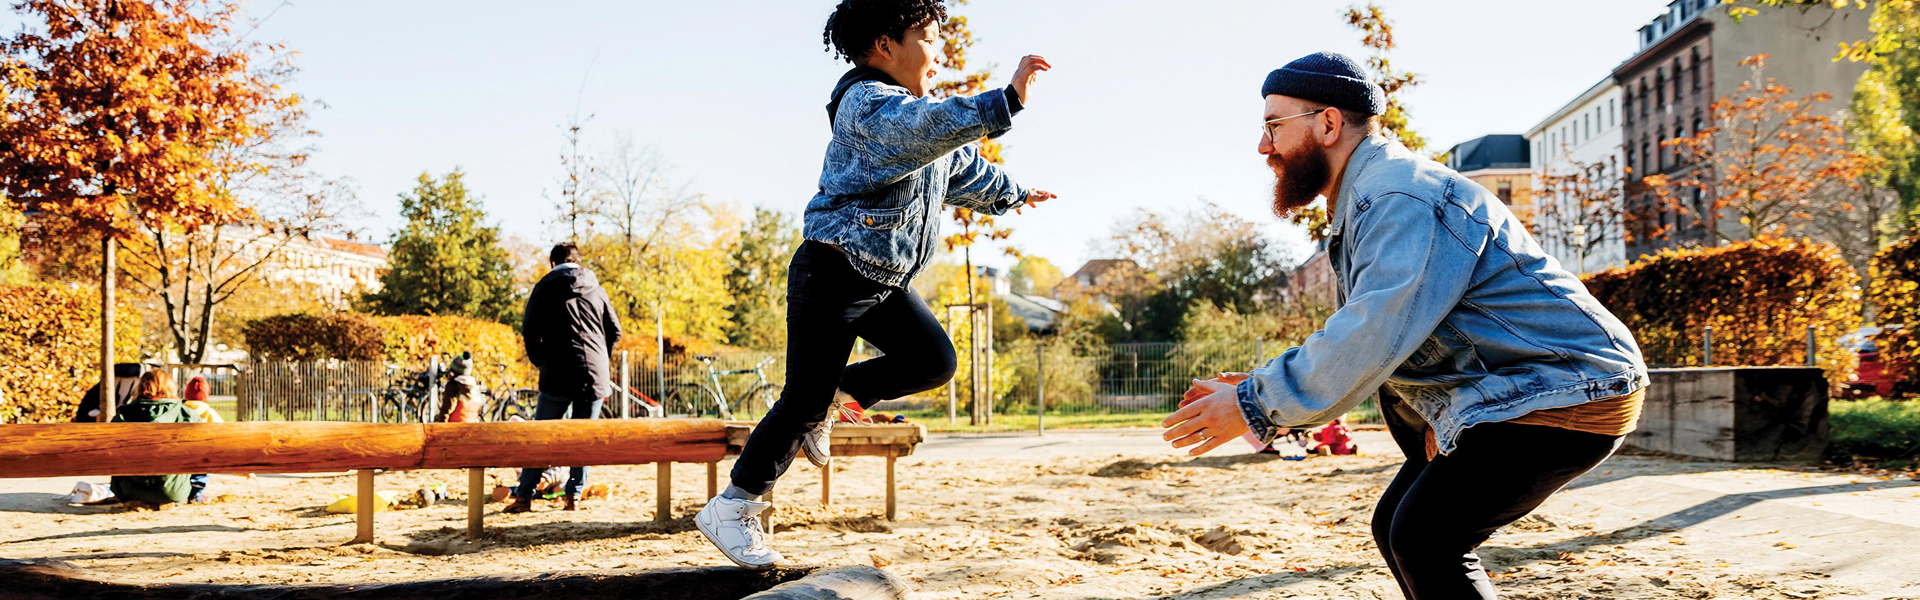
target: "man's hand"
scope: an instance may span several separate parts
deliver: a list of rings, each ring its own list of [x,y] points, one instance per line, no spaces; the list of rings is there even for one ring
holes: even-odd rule
[[[1240,410],[1234,385],[1216,381],[1195,380],[1195,389],[1205,392],[1199,399],[1190,401],[1163,421],[1163,439],[1170,441],[1175,449],[1198,445],[1188,453],[1193,456],[1201,455],[1249,432],[1249,428]]]
[[[1203,388],[1196,385],[1185,392],[1178,407],[1184,407],[1210,393],[1211,388]],[[1223,372],[1217,377],[1209,381],[1235,385],[1251,377],[1249,373]]]
[[[1016,214],[1022,214],[1023,209],[1027,207],[1031,207],[1048,200],[1057,198],[1057,195],[1043,190],[1030,190],[1025,203],[1019,208],[1015,209]]]
[[[1028,55],[1022,58],[1016,71],[1013,76],[1011,84],[1018,96],[1022,107],[1032,107],[1031,83],[1036,79],[1038,72],[1050,70],[1051,66],[1043,57],[1036,55]]]

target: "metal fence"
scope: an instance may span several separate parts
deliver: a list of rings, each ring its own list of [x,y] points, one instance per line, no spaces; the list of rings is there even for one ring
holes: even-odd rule
[[[1021,341],[982,357],[981,369],[971,369],[964,354],[955,380],[942,388],[876,405],[872,410],[908,414],[919,420],[974,422],[974,406],[980,406],[985,429],[1021,428],[1047,417],[1084,417],[1165,414],[1174,410],[1194,379],[1211,379],[1223,371],[1247,371],[1280,350],[1279,345],[1253,341],[1132,343],[1071,347],[1057,343]],[[605,417],[620,417],[622,400],[627,401],[625,416],[719,417],[723,402],[733,419],[758,419],[778,397],[787,373],[783,351],[732,350],[699,355],[671,355],[663,362],[653,355],[617,355],[612,368],[617,392],[601,413]],[[433,366],[429,364],[404,365],[374,361],[318,361],[251,364],[226,377],[236,397],[236,420],[287,420],[394,421],[389,406],[409,378]],[[488,379],[498,371],[483,364],[475,371],[484,387],[515,390],[522,418],[532,418],[537,383]],[[1371,399],[1348,415],[1355,422],[1378,421]],[[861,360],[878,354],[862,346],[850,360]],[[1019,424],[996,425],[995,416],[1014,416]],[[509,414],[488,410],[488,418]],[[1044,415],[1037,410],[1044,398]]]

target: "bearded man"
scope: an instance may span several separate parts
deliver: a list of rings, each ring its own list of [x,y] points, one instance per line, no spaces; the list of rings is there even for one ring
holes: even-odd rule
[[[1497,529],[1526,515],[1561,487],[1608,458],[1636,423],[1648,378],[1642,354],[1629,331],[1537,243],[1511,211],[1484,187],[1380,134],[1379,116],[1387,109],[1384,93],[1353,59],[1326,51],[1301,58],[1269,74],[1264,84],[1265,116],[1258,149],[1276,176],[1273,210],[1284,217],[1324,196],[1332,223],[1327,250],[1337,285],[1338,311],[1305,342],[1249,373],[1196,384],[1191,401],[1165,420],[1165,439],[1197,456],[1250,431],[1265,443],[1293,428],[1328,424],[1377,392],[1389,431],[1408,459],[1379,500],[1372,523],[1374,540],[1407,599],[1495,597],[1474,550]]]

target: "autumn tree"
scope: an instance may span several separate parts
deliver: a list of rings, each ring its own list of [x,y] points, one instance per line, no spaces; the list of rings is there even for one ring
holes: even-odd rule
[[[1361,44],[1373,52],[1365,61],[1374,78],[1374,82],[1382,88],[1387,102],[1387,109],[1379,116],[1384,134],[1416,152],[1426,150],[1426,139],[1412,129],[1403,94],[1422,83],[1417,74],[1400,70],[1392,65],[1389,54],[1396,46],[1393,34],[1393,25],[1378,4],[1370,3],[1365,6],[1349,6],[1343,16],[1348,25],[1362,34]],[[1318,241],[1331,236],[1331,216],[1323,203],[1316,203],[1295,211],[1287,216],[1291,223],[1305,227],[1311,240]]]
[[[1893,191],[1899,198],[1899,223],[1910,229],[1920,227],[1920,133],[1920,79],[1920,0],[1884,0],[1878,2],[1871,23],[1873,34],[1871,46],[1849,45],[1848,57],[1868,61],[1869,67],[1856,84],[1847,127],[1849,137],[1855,150],[1881,163],[1882,168],[1868,172],[1869,185]]]
[[[1585,273],[1587,257],[1600,251],[1608,244],[1626,241],[1611,237],[1610,233],[1624,230],[1629,216],[1624,209],[1624,177],[1616,157],[1610,156],[1603,160],[1590,163],[1572,161],[1543,170],[1536,176],[1539,183],[1537,197],[1542,198],[1534,230],[1541,242],[1548,246],[1570,249],[1577,257],[1576,272]]]
[[[1680,212],[1723,241],[1739,241],[1772,234],[1784,234],[1812,222],[1821,211],[1854,209],[1843,197],[1859,188],[1861,175],[1872,163],[1849,148],[1840,123],[1816,110],[1832,97],[1824,92],[1795,98],[1792,90],[1764,76],[1765,53],[1741,60],[1740,64],[1751,69],[1751,77],[1732,92],[1709,105],[1707,124],[1689,136],[1660,141],[1661,150],[1674,153],[1680,164],[1690,165],[1683,173],[1651,175],[1640,180],[1662,204]],[[1722,222],[1722,216],[1735,218],[1733,223]]]
[[[278,58],[280,47],[247,42],[232,29],[240,8],[237,2],[210,0],[21,0],[14,6],[29,25],[0,43],[0,76],[5,82],[0,108],[0,185],[13,201],[72,224],[76,231],[97,233],[103,241],[102,322],[111,324],[114,241],[138,235],[144,227],[198,226],[231,222],[248,215],[231,196],[207,182],[218,180],[221,166],[215,151],[222,146],[246,146],[264,134],[258,115],[277,111],[297,101],[254,72],[255,57]],[[112,331],[103,327],[102,385],[111,390]]]
[[[1050,296],[1054,287],[1065,277],[1062,271],[1050,261],[1043,257],[1032,255],[1025,255],[1009,270],[1010,288],[1013,293]]]
[[[516,293],[511,263],[502,246],[498,227],[487,224],[486,216],[477,198],[471,197],[464,183],[464,173],[457,169],[436,180],[426,173],[420,174],[414,191],[400,196],[403,227],[392,236],[388,270],[380,276],[381,290],[364,296],[364,308],[379,315],[467,316],[518,325],[522,296]]]
[[[725,277],[727,292],[735,300],[728,331],[728,343],[744,347],[769,350],[782,348],[786,342],[786,318],[787,264],[801,240],[800,231],[785,213],[756,207],[753,219],[742,228],[730,254],[731,266]]]
[[[1133,325],[1127,336],[1133,341],[1162,341],[1177,338],[1188,314],[1202,304],[1237,314],[1254,314],[1277,305],[1279,280],[1286,259],[1274,242],[1255,224],[1209,201],[1186,213],[1164,214],[1141,208],[1115,223],[1111,236],[1103,243],[1103,254],[1126,259],[1140,268],[1111,271],[1103,292],[1117,305],[1124,321]]]
[[[24,232],[25,216],[14,203],[8,202],[0,195],[0,285],[22,284],[29,278],[22,251],[22,240]]]

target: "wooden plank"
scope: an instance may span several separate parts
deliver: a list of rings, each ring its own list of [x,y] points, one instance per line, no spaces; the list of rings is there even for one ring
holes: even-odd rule
[[[620,598],[632,600],[734,600],[796,580],[819,570],[816,566],[784,566],[766,570],[746,570],[731,566],[566,571],[376,583],[351,582],[287,585],[252,585],[129,581],[127,575],[104,575],[61,561],[0,561],[0,581],[5,581],[8,600],[67,600],[79,598],[113,598],[127,600],[232,600],[270,598],[283,600],[551,600],[558,598]]]
[[[915,446],[909,445],[846,445],[834,444],[831,449],[834,455],[840,457],[868,456],[883,457],[888,456],[903,457],[912,455]]]
[[[356,535],[351,543],[372,543],[374,539],[375,504],[378,500],[375,491],[375,472],[370,469],[362,469],[357,472],[356,517]]]
[[[801,579],[781,584],[765,591],[748,596],[742,600],[904,600],[910,597],[913,590],[906,581],[881,569],[863,565],[857,565],[818,571]]]
[[[485,488],[485,469],[481,467],[468,468],[469,482],[467,502],[468,508],[468,531],[470,539],[477,540],[483,535],[484,506],[488,496],[488,492]]]
[[[721,421],[706,419],[595,419],[591,420],[558,420],[504,423],[446,423],[426,425],[425,455],[419,468],[462,468],[475,466],[537,468],[590,464],[642,464],[658,462],[706,462],[719,460],[725,456],[726,425]]]
[[[425,438],[421,425],[324,422],[237,422],[217,424],[185,423],[101,423],[20,424],[0,426],[0,477],[56,477],[182,473],[283,473],[336,472],[367,468],[418,469]]]
[[[656,466],[656,514],[653,521],[663,523],[671,520],[671,490],[672,462],[658,462]]]

